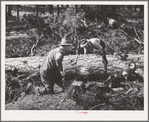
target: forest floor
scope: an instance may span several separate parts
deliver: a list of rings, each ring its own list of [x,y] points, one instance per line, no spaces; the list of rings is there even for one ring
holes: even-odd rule
[[[5,107],[6,110],[84,110],[83,106],[79,104],[75,101],[69,96],[68,91],[69,88],[67,88],[65,92],[60,92],[61,90],[61,88],[56,85],[54,85],[56,94],[52,95],[44,95],[37,93],[33,93],[26,95],[23,99],[23,95],[19,97],[18,101],[10,102],[6,102]],[[13,32],[6,34],[6,48],[7,46],[8,50],[6,50],[6,58],[14,58],[19,56],[20,57],[25,57],[29,56],[30,50],[32,46],[35,42],[35,37],[26,35],[26,31],[22,31],[20,32]],[[43,45],[37,50],[37,55],[35,56],[45,56],[48,51],[51,50],[51,49],[54,44],[59,45],[57,44],[61,41],[60,40],[54,37],[49,38],[51,39],[46,39],[41,42],[44,43],[39,45]],[[130,84],[127,86],[132,86],[133,88],[133,90],[129,91],[130,97],[133,92],[137,93],[136,97],[137,96],[140,92],[143,97],[144,100],[144,95],[143,91],[144,87],[142,82],[138,82],[138,80],[132,82],[128,81],[127,84]],[[14,21],[10,22],[7,25],[8,28],[16,26],[21,26],[25,24],[20,22],[21,23],[13,22]],[[134,111],[136,106],[136,105],[140,105],[137,109],[141,110],[144,109],[141,102],[137,104],[133,106],[130,106]],[[103,108],[100,109],[103,110],[109,110],[110,106],[106,108],[103,104]],[[125,89],[121,90],[126,93],[126,92],[131,89],[128,88],[124,90]],[[127,103],[129,99],[130,98],[126,98],[125,101]],[[135,91],[137,91],[137,87],[139,89],[140,87],[139,93]],[[120,93],[122,91],[119,89],[116,91]],[[12,20],[17,19],[14,17],[12,17]],[[11,52],[12,50],[13,47],[14,52]],[[122,105],[121,109],[124,109]],[[19,50],[16,49],[20,48],[19,49]],[[136,86],[136,87],[133,86],[137,85]],[[111,108],[111,109],[115,109],[113,108]],[[21,51],[22,49],[22,53]],[[14,54],[15,52],[15,56]]]

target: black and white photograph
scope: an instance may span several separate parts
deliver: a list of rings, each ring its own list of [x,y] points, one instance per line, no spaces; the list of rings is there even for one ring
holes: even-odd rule
[[[1,4],[1,75],[1,112],[3,120],[59,120],[118,120],[147,120],[148,102],[148,27],[148,1],[104,1],[45,1],[3,1]]]

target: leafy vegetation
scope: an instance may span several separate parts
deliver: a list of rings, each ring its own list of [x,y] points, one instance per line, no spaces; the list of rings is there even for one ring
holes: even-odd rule
[[[143,18],[139,19],[140,13],[133,10],[129,10],[132,14],[129,13],[126,6],[117,6],[117,13],[109,13],[108,15],[117,21],[125,24],[124,28],[116,28],[121,30],[116,30],[107,25],[106,29],[102,27],[102,15],[100,6],[86,6],[86,9],[81,8],[83,7],[78,8],[76,13],[76,9],[72,7],[66,8],[61,8],[59,11],[55,10],[50,14],[47,12],[46,7],[41,7],[43,12],[38,12],[38,16],[34,13],[23,12],[23,15],[21,16],[20,23],[25,23],[24,28],[26,30],[20,30],[22,29],[11,27],[9,30],[10,24],[8,19],[7,28],[7,37],[12,37],[12,35],[16,35],[18,38],[17,40],[14,38],[10,39],[15,42],[6,45],[6,57],[13,57],[28,56],[32,53],[31,51],[33,44],[37,45],[35,55],[46,55],[47,51],[51,50],[53,45],[58,45],[62,37],[69,32],[73,32],[70,38],[75,43],[76,50],[80,50],[78,45],[80,40],[83,38],[101,37],[104,41],[110,45],[118,51],[124,52],[122,49],[128,47],[127,50],[128,53],[142,54],[143,46],[144,34],[143,36],[144,30],[144,23]],[[113,54],[113,50],[107,45],[107,54]],[[27,36],[23,40],[18,33],[19,33],[24,35],[27,31]],[[20,44],[25,48],[27,44],[27,49],[18,48]],[[22,44],[16,43],[18,39],[20,43],[22,40],[26,43]],[[28,6],[22,6],[22,10],[26,7],[29,8]],[[40,39],[44,34],[45,38]],[[134,16],[139,18],[138,19],[134,19]],[[46,10],[43,14],[44,9]],[[32,7],[30,7],[32,12]],[[126,22],[121,22],[123,20]],[[135,5],[133,9],[136,7]],[[46,49],[45,46],[43,46],[46,45]],[[6,40],[8,43],[7,39]]]

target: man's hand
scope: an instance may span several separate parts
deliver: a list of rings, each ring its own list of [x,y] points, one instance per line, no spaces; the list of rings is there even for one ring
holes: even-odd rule
[[[63,71],[59,72],[61,73],[62,77],[64,77],[66,73]]]

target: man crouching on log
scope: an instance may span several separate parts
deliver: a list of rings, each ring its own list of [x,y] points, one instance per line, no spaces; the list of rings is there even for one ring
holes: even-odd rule
[[[84,48],[84,54],[89,54],[93,52],[93,49],[96,49],[100,51],[102,57],[102,61],[104,65],[105,73],[107,73],[107,66],[108,62],[106,57],[105,48],[105,43],[101,40],[98,38],[92,38],[90,39],[85,39],[81,40],[81,44],[80,47],[83,48]]]
[[[63,58],[65,55],[69,54],[69,53],[71,50],[72,44],[71,44],[69,39],[67,38],[63,38],[61,42],[60,47],[57,48],[50,51],[47,56],[44,60],[42,66],[41,64],[40,72],[41,80],[43,83],[45,87],[45,94],[54,94],[54,85],[55,83],[59,86],[64,90],[64,87],[62,81],[62,75],[63,77],[65,73],[63,72],[63,68],[62,64]]]

